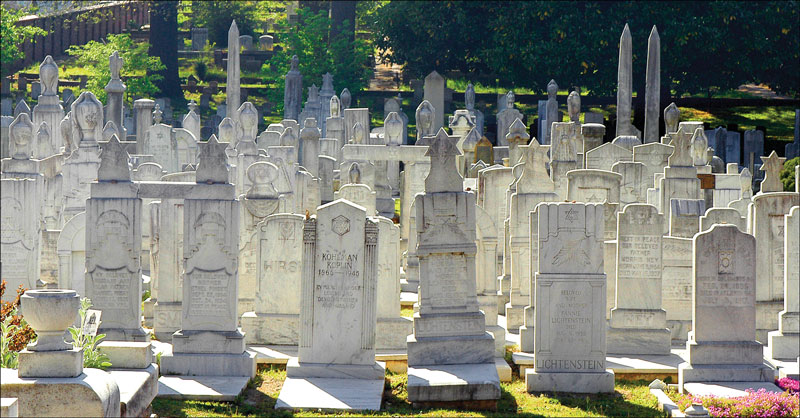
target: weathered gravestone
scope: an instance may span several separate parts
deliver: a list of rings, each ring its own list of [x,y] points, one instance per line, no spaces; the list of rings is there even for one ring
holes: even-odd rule
[[[306,220],[303,229],[303,274],[301,286],[300,340],[298,357],[289,359],[286,379],[275,408],[288,408],[379,409],[383,392],[384,366],[375,361],[375,336],[377,312],[378,227],[374,221],[367,219],[364,209],[344,200],[338,200],[317,209],[317,217]],[[329,396],[319,396],[325,391]]]
[[[627,206],[619,215],[617,239],[616,284],[616,305],[611,314],[607,338],[608,353],[619,354],[670,354],[670,332],[666,325],[666,312],[662,307],[662,248],[663,218],[654,206],[645,204],[633,204]]]
[[[107,335],[106,340],[137,341],[149,341],[149,336],[141,326],[141,290],[142,286],[141,263],[141,202],[137,190],[132,181],[128,162],[129,156],[115,136],[104,147],[100,155],[100,163],[96,182],[91,184],[91,196],[86,202],[86,274],[85,278],[86,296],[92,300],[94,308],[103,311],[103,318],[99,331]]]
[[[431,159],[431,169],[425,181],[425,193],[415,196],[420,280],[419,312],[414,315],[414,334],[408,337],[408,399],[418,405],[428,402],[481,401],[493,403],[500,397],[499,379],[494,363],[494,338],[486,330],[484,315],[479,309],[476,290],[475,198],[473,192],[463,192],[463,181],[455,166],[455,157],[460,154],[455,141],[442,128],[434,138],[426,138],[424,144],[429,146],[427,154]]]
[[[762,344],[756,341],[756,264],[755,237],[742,232],[734,225],[715,225],[708,231],[697,234],[693,239],[693,296],[692,327],[687,344],[688,361],[679,365],[679,388],[683,393],[686,384],[693,382],[770,382],[774,380],[774,371],[763,363]]]
[[[201,145],[196,176],[197,186],[206,182],[206,186],[184,200],[183,279],[183,293],[181,329],[172,334],[173,352],[162,356],[161,369],[163,375],[232,376],[253,377],[256,369],[255,354],[245,350],[244,334],[237,327],[238,265],[239,221],[240,212],[239,203],[235,198],[233,185],[228,183],[228,170],[226,164],[225,143],[219,143],[213,135],[208,142]]]
[[[605,368],[606,344],[606,327],[604,311],[606,306],[606,277],[603,271],[603,206],[598,204],[546,203],[538,206],[538,242],[539,256],[535,279],[535,313],[534,368],[526,370],[526,384],[528,392],[558,392],[601,393],[614,392],[614,372]]]
[[[779,329],[768,333],[768,356],[775,359],[795,359],[800,349],[800,206],[794,206],[789,214],[785,215],[785,242],[784,251],[785,255],[784,286],[785,291],[784,300],[784,308],[779,315]]]
[[[283,213],[269,215],[265,220],[259,223],[257,228],[258,244],[257,286],[255,290],[255,308],[253,312],[247,312],[240,318],[247,344],[262,344],[295,345],[299,344],[299,321],[301,305],[301,296],[303,215]]]

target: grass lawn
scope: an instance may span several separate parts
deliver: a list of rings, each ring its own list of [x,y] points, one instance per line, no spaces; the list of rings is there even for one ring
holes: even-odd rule
[[[576,417],[593,416],[606,416],[659,417],[664,415],[658,410],[656,398],[649,393],[648,382],[642,381],[630,382],[618,381],[616,387],[616,393],[607,395],[581,395],[559,394],[535,395],[526,393],[524,380],[517,377],[511,382],[501,384],[502,394],[496,411],[465,411],[442,409],[413,409],[407,400],[406,375],[387,372],[382,409],[367,416],[392,416],[467,417],[472,416],[499,417],[514,414],[525,417],[546,416]],[[364,413],[354,412],[323,413],[307,411],[295,413],[273,409],[286,376],[285,370],[277,367],[261,369],[242,395],[233,403],[155,399],[152,405],[154,413],[160,416],[179,417],[202,417],[267,416],[283,417],[294,416],[365,416]]]

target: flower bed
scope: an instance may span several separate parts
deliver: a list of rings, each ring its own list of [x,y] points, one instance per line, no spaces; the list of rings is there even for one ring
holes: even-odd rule
[[[784,378],[776,383],[787,392],[780,393],[769,392],[764,389],[754,390],[748,388],[746,397],[726,398],[711,396],[696,397],[686,394],[681,394],[671,390],[665,393],[677,404],[682,412],[694,403],[701,403],[708,410],[711,417],[797,417],[800,413],[800,392],[798,392],[798,381],[788,378]]]

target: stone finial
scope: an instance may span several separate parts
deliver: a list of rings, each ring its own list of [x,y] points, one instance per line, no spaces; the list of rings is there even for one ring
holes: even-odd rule
[[[466,109],[470,110],[474,110],[475,100],[475,92],[473,84],[470,82],[467,86],[465,92],[465,105]]]
[[[250,165],[247,169],[246,174],[251,183],[251,186],[244,196],[249,199],[257,199],[274,198],[278,197],[278,193],[274,186],[274,182],[278,179],[278,170],[277,166],[269,162],[263,161],[259,161]]]
[[[350,106],[352,97],[350,92],[349,89],[345,88],[341,91],[340,97],[341,101],[342,109],[348,109]]]
[[[571,122],[578,123],[580,118],[580,111],[581,101],[580,94],[576,91],[572,91],[568,96],[567,100],[567,104],[569,116]]]
[[[48,96],[57,96],[58,92],[58,74],[59,70],[57,65],[51,56],[47,55],[39,67],[39,74],[42,86],[41,95]]]
[[[761,183],[761,193],[774,192],[783,192],[783,187],[780,178],[780,173],[786,160],[784,157],[779,157],[774,149],[768,157],[762,157],[763,164],[759,170],[766,172],[764,179]]]
[[[334,88],[333,85],[333,76],[329,71],[322,76],[323,80],[321,90],[324,91],[332,92]]]
[[[109,57],[109,64],[111,79],[114,80],[120,79],[120,72],[124,64],[124,60],[120,57],[118,51],[114,51]]]
[[[348,173],[349,184],[361,184],[361,172],[359,164],[357,162],[353,162],[350,166]]]
[[[162,120],[163,113],[158,103],[156,103],[154,109],[152,113],[154,122],[156,124],[160,124]]]
[[[37,132],[37,139],[36,143],[40,146],[43,144],[49,144],[50,140],[51,132],[50,134],[50,129],[47,123],[43,121],[40,125]]]
[[[300,139],[305,141],[306,140],[313,140],[318,141],[321,136],[321,131],[317,126],[317,122],[315,118],[306,118],[303,122],[303,127],[300,131]]]
[[[312,84],[308,89],[308,95],[307,102],[312,102],[312,103],[320,101],[319,100],[319,88],[314,84]]]
[[[706,159],[705,160],[705,164],[703,165],[711,165],[712,160],[715,156],[715,150],[711,147],[707,147],[705,155]]]
[[[752,175],[747,167],[745,167],[740,174],[740,184],[743,197],[752,197],[752,180],[753,176]]]
[[[341,104],[340,100],[338,96],[335,95],[331,97],[330,104],[330,117],[334,117],[336,118],[341,117]]]
[[[110,139],[113,135],[117,135],[119,138],[119,132],[115,123],[114,122],[109,120],[106,124],[103,129],[103,140],[110,141]]]
[[[250,102],[245,102],[238,108],[239,119],[244,137],[248,140],[255,140],[258,133],[257,131],[258,127],[258,113],[254,105]]]
[[[506,109],[513,109],[514,107],[515,97],[515,93],[512,91],[508,91],[506,94]]]
[[[462,145],[462,150],[469,152],[473,152],[477,146],[481,139],[481,136],[477,129],[478,128],[473,127],[464,138]]]
[[[353,127],[352,139],[351,137],[350,142],[352,144],[362,144],[363,142],[364,137],[363,132],[363,126],[360,122],[356,122]]]
[[[555,80],[551,79],[549,83],[547,85],[547,89],[548,99],[554,99],[555,101],[557,94],[558,90],[558,86]]]
[[[22,100],[20,100],[15,108],[14,113],[14,117],[16,117],[23,113],[27,113],[30,117],[31,113],[31,110],[23,98]]]
[[[693,165],[698,166],[706,165],[708,159],[706,150],[708,147],[708,141],[703,129],[701,127],[696,129],[691,139],[691,150]]]
[[[664,109],[664,114],[665,128],[667,133],[677,132],[679,122],[680,118],[680,111],[676,104],[673,102]]]
[[[73,103],[72,110],[80,136],[80,145],[85,145],[89,146],[96,145],[99,136],[102,132],[103,111],[101,103],[92,92],[85,91],[81,93],[78,99]]]
[[[290,67],[290,71],[295,71],[299,72],[299,58],[296,56],[298,55],[293,55],[291,59]]]
[[[226,144],[218,141],[216,135],[212,135],[207,142],[200,142],[198,145],[200,149],[197,159],[196,183],[202,183],[215,184],[228,183],[228,176],[227,157],[225,152]]]
[[[547,155],[548,149],[540,145],[535,138],[529,145],[524,155],[524,165],[522,168],[522,173],[517,184],[517,194],[542,193],[550,193],[555,191],[555,184],[550,178],[547,172],[546,164],[549,160]]]
[[[197,107],[197,103],[193,100],[191,100],[188,105],[189,110],[190,114],[192,112],[196,113]]]
[[[527,143],[530,138],[526,127],[519,118],[516,118],[509,128],[509,132],[506,136],[506,140],[510,143],[514,142],[523,145],[527,144]]]
[[[668,159],[668,166],[673,167],[681,166],[688,167],[693,165],[693,159],[692,144],[693,134],[684,130],[684,127],[681,126],[673,137],[673,144],[674,148],[672,153]]]
[[[34,148],[33,139],[34,141],[33,133],[34,127],[32,121],[27,113],[20,113],[9,126],[9,139],[10,153],[13,159],[20,160],[25,160],[30,159]]]
[[[399,116],[397,112],[390,112],[387,116],[384,122],[384,130],[386,137],[386,142],[389,144],[397,144],[402,143],[401,134],[402,136],[404,122]]]
[[[73,135],[73,121],[71,117],[71,112],[69,112],[62,119],[60,123],[59,128],[61,131],[61,136],[64,143],[65,153],[69,154],[76,144],[74,142]]]
[[[434,118],[435,110],[431,103],[424,99],[417,108],[416,111],[417,137],[417,142],[424,137],[433,135],[432,128]]]
[[[463,179],[459,173],[455,163],[455,157],[462,154],[457,147],[458,138],[449,136],[444,128],[440,128],[436,135],[432,137],[424,137],[419,145],[427,145],[428,149],[425,155],[430,157],[431,161],[431,166],[429,174],[425,181],[425,193],[450,192],[461,192],[463,189]]]
[[[131,172],[129,164],[129,155],[120,142],[117,135],[113,134],[110,139],[102,148],[100,155],[100,163],[97,176],[99,182],[131,182]]]
[[[290,127],[286,127],[280,137],[280,142],[281,146],[296,146],[298,139],[294,131],[294,127],[288,126]]]
[[[229,117],[225,117],[221,122],[218,127],[219,137],[218,139],[220,143],[225,143],[234,144],[238,136],[237,133],[237,127],[234,121]]]

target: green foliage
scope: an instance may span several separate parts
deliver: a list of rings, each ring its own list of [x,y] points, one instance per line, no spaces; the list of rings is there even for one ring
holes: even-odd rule
[[[254,30],[257,26],[256,15],[259,9],[257,2],[251,1],[192,1],[193,25],[199,27],[204,27],[209,29],[209,42],[227,46],[228,40],[228,31],[233,20],[235,19],[240,35],[254,35]]]
[[[331,30],[332,21],[323,10],[315,15],[305,8],[299,8],[298,12],[299,22],[292,31],[285,34],[281,50],[276,52],[263,66],[261,72],[267,83],[275,83],[274,88],[268,91],[267,97],[270,102],[276,104],[276,112],[282,113],[285,76],[289,69],[292,55],[297,55],[299,60],[299,69],[303,76],[304,89],[314,84],[321,88],[322,75],[329,72],[333,75],[334,85],[337,91],[347,88],[353,93],[367,87],[373,70],[367,59],[372,49],[367,41],[357,39],[351,43],[346,36],[329,37],[329,33],[336,32]]]
[[[108,360],[107,356],[99,351],[96,346],[105,337],[105,333],[94,336],[84,334],[83,325],[88,309],[92,306],[90,298],[81,298],[81,307],[79,311],[80,323],[80,327],[71,327],[68,329],[73,339],[72,343],[74,347],[83,349],[83,367],[105,369],[112,365]]]
[[[21,47],[25,41],[31,39],[35,36],[43,36],[47,34],[46,30],[33,26],[17,26],[16,22],[27,14],[27,10],[24,9],[16,10],[3,6],[0,6],[0,63],[2,78],[11,74],[12,64],[19,59],[25,57]]]
[[[661,42],[661,78],[663,91],[670,89],[678,95],[689,93],[713,94],[718,91],[732,89],[749,82],[764,83],[779,93],[800,95],[800,29],[797,24],[799,3],[795,1],[764,1],[757,8],[742,2],[619,2],[585,1],[570,3],[569,7],[558,1],[528,2],[411,2],[395,1],[384,5],[375,11],[374,40],[384,57],[401,64],[416,77],[423,77],[435,69],[441,73],[460,71],[474,80],[506,87],[528,87],[544,93],[548,80],[555,79],[561,87],[580,86],[595,95],[612,95],[616,92],[619,41],[624,25],[628,23],[631,31],[633,51],[634,90],[643,90],[647,55],[647,42],[652,26],[657,26]]]
[[[16,369],[18,364],[18,351],[12,350],[12,345],[14,341],[14,335],[20,330],[26,327],[27,324],[23,318],[19,316],[20,325],[14,325],[14,320],[17,315],[17,309],[15,306],[4,319],[0,323],[0,367],[5,368]]]
[[[104,103],[106,96],[104,88],[110,79],[109,57],[114,51],[118,51],[120,56],[125,61],[120,76],[136,74],[141,76],[147,71],[156,72],[165,68],[158,57],[152,57],[148,55],[149,43],[133,41],[129,34],[108,34],[105,42],[90,41],[83,45],[78,46],[74,45],[69,47],[66,53],[76,58],[76,65],[85,68],[89,74],[87,89],[96,95]],[[131,77],[124,79],[127,86],[126,93],[128,97],[144,97],[153,96],[160,91],[153,82],[159,80],[163,77],[154,74],[147,77]]]
[[[780,174],[780,178],[784,188],[784,191],[795,191],[795,166],[800,165],[800,157],[797,157],[786,161],[782,170]]]
[[[198,62],[193,63],[193,67],[194,73],[197,78],[202,81],[205,81],[206,79],[208,69],[208,65],[203,61],[196,61]]]

